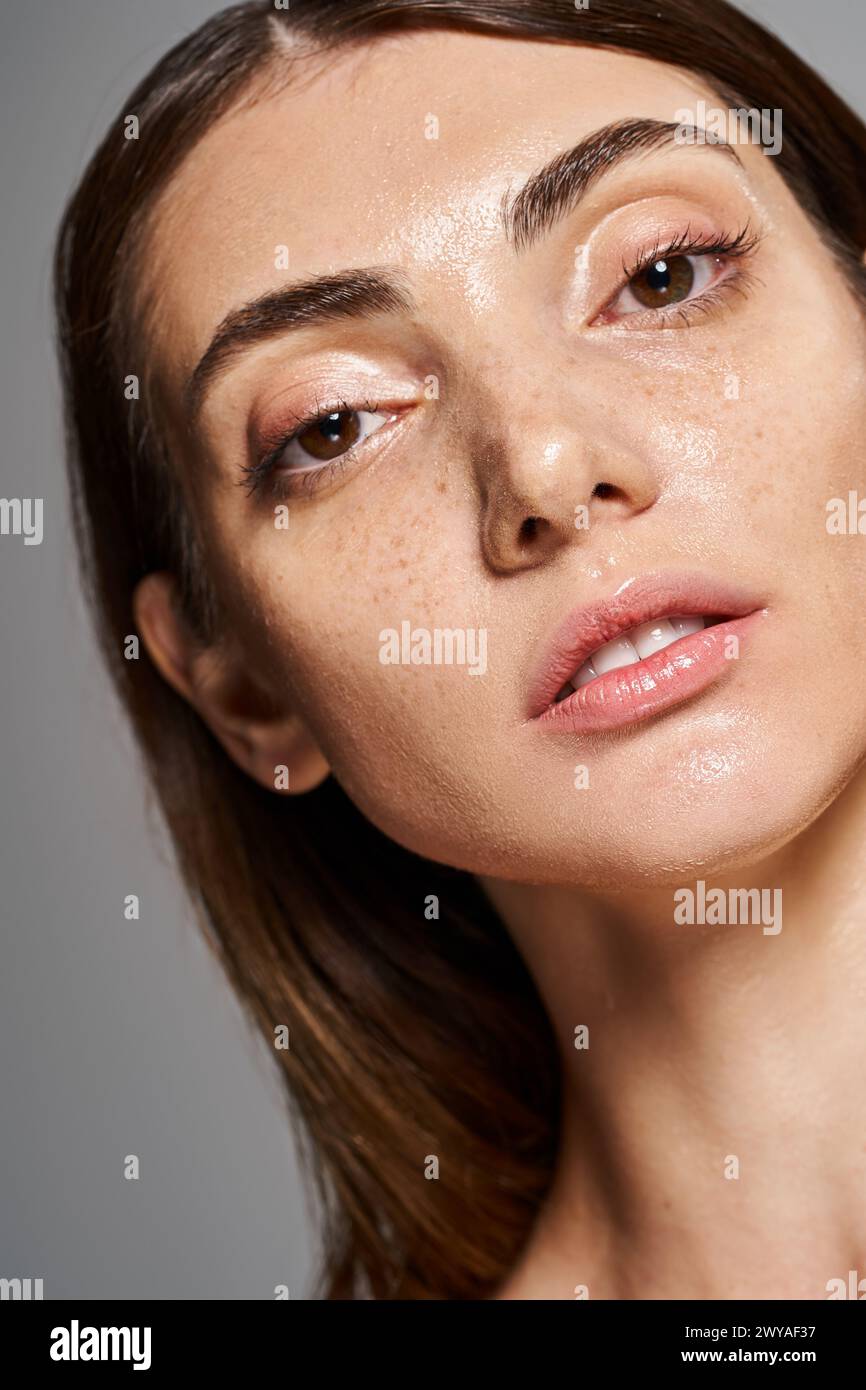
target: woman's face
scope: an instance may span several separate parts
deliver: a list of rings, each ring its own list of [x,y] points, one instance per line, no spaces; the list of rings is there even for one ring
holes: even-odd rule
[[[557,44],[431,31],[377,42],[298,73],[304,80],[212,125],[159,202],[144,260],[143,288],[156,291],[151,357],[169,407],[175,464],[185,478],[244,671],[257,673],[283,711],[298,713],[350,798],[388,835],[423,855],[475,871],[521,881],[607,885],[672,881],[693,870],[746,862],[783,843],[812,820],[855,771],[866,745],[863,539],[827,533],[827,502],[861,489],[866,458],[866,332],[839,270],[777,172],[774,158],[748,142],[727,151],[640,128],[584,165],[581,186],[522,187],[556,157],[621,121],[682,122],[682,110],[721,104],[689,74],[641,58]],[[323,316],[276,299],[234,323],[243,331],[198,377],[198,417],[185,386],[221,324],[251,301],[321,276],[372,269],[389,283],[333,286]],[[697,613],[731,623],[634,664],[683,630],[659,620]],[[539,714],[609,635],[616,639],[561,711]],[[306,418],[328,419],[278,447]]]

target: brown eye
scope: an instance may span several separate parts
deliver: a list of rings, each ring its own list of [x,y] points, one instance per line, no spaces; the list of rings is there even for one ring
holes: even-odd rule
[[[338,457],[354,445],[361,436],[361,426],[358,411],[343,410],[331,412],[323,416],[295,437],[295,441],[307,456],[320,461],[327,461]]]
[[[629,281],[629,287],[636,300],[643,306],[649,308],[659,308],[682,301],[691,293],[695,280],[695,272],[689,258],[685,256],[675,256],[669,259],[660,258]]]
[[[368,408],[351,408],[344,403],[341,408],[327,411],[299,426],[279,451],[275,451],[267,462],[280,473],[311,473],[323,472],[326,464],[358,452],[370,437],[397,418],[393,412],[384,412]]]

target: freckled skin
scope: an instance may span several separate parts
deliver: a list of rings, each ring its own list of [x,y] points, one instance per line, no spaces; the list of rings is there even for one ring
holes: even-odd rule
[[[153,218],[142,287],[159,291],[149,341],[181,471],[229,619],[219,658],[239,679],[256,680],[285,719],[225,736],[215,681],[178,682],[240,762],[267,784],[275,764],[317,754],[373,823],[420,854],[475,871],[500,912],[538,986],[563,1052],[564,1109],[557,1179],[521,1262],[498,1297],[567,1298],[584,1282],[593,1297],[825,1297],[825,1279],[854,1267],[863,1249],[862,1096],[866,791],[858,774],[866,745],[864,540],[826,534],[826,501],[864,487],[866,331],[839,271],[766,155],[741,145],[742,168],[699,146],[649,154],[612,174],[541,242],[518,254],[503,240],[499,199],[561,150],[610,122],[637,116],[665,120],[713,95],[686,74],[639,58],[569,46],[430,32],[334,58],[310,82],[218,120],[174,178]],[[529,681],[544,646],[567,613],[653,571],[698,570],[756,591],[768,614],[725,676],[687,704],[610,736],[549,738],[525,716]],[[408,275],[418,305],[411,318],[332,326],[262,345],[218,378],[191,443],[177,409],[183,383],[226,312],[291,278],[392,262]],[[274,529],[272,497],[253,501],[238,484],[256,420],[304,415],[330,397],[379,401],[399,422],[326,489],[289,498],[290,528]],[[621,288],[623,261],[696,224],[719,237],[749,224],[762,232],[748,288],[677,329],[596,321]],[[696,879],[784,888],[785,931],[672,929],[672,887]],[[488,669],[381,665],[379,632],[408,620],[414,627],[487,629]],[[743,1181],[721,1180],[730,1153],[742,1162]],[[152,652],[161,644],[144,606],[141,625]],[[290,271],[274,269],[274,247],[290,247]],[[574,1051],[575,1026],[587,1025],[590,1050]],[[439,140],[423,138],[429,113],[440,119]],[[575,790],[575,765],[589,769],[589,787]],[[589,530],[574,527],[577,507],[589,507]]]
[[[826,251],[764,154],[742,146],[743,172],[699,148],[652,154],[595,187],[585,206],[521,256],[506,245],[494,213],[500,197],[555,153],[606,122],[637,114],[664,119],[708,93],[682,74],[642,59],[558,46],[433,33],[332,61],[323,76],[216,123],[170,186],[151,238],[151,264],[162,293],[154,340],[160,378],[173,393],[227,310],[287,279],[272,263],[275,245],[290,246],[290,279],[347,266],[398,263],[409,273],[419,306],[412,321],[345,326],[263,346],[223,376],[206,405],[196,449],[178,447],[216,573],[224,578],[239,637],[281,697],[296,702],[337,777],[374,823],[418,852],[487,874],[561,883],[646,883],[690,863],[742,863],[805,826],[858,763],[866,741],[866,710],[860,679],[866,639],[858,613],[864,570],[861,546],[827,540],[825,502],[862,482],[866,413],[863,323]],[[738,667],[697,701],[621,736],[579,749],[524,724],[527,678],[551,630],[574,605],[605,595],[630,576],[679,567],[744,581],[763,595],[771,615]],[[754,268],[761,283],[686,329],[630,331],[588,327],[587,314],[563,315],[574,245],[589,246],[588,303],[615,292],[623,251],[659,207],[685,225],[702,211],[724,232],[750,218],[767,233]],[[296,380],[350,396],[357,378],[342,349],[362,360],[374,395],[382,378],[413,402],[388,444],[319,497],[289,499],[291,527],[279,532],[235,483],[255,402],[282,394],[298,413],[312,402]],[[487,627],[488,674],[474,679],[458,668],[381,666],[378,633],[407,619],[423,627]],[[724,791],[671,776],[698,752],[737,768]],[[526,554],[517,536],[525,515],[544,516],[553,532]],[[484,51],[468,82],[455,81],[455,58]],[[590,788],[576,796],[570,768],[577,759],[590,764]],[[589,532],[572,527],[576,505],[590,505]],[[619,489],[617,500],[590,499],[598,480]],[[426,112],[439,116],[439,140],[423,138]],[[422,397],[428,372],[440,379],[439,400]],[[738,376],[739,400],[725,399],[726,373]],[[805,750],[792,778],[791,749]]]

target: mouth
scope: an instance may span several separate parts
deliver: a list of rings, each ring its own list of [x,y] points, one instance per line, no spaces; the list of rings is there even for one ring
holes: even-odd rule
[[[738,662],[741,642],[766,610],[755,596],[699,575],[685,576],[653,576],[627,582],[609,599],[572,612],[556,633],[539,669],[530,694],[529,717],[550,728],[577,733],[614,729],[646,719],[699,693]]]

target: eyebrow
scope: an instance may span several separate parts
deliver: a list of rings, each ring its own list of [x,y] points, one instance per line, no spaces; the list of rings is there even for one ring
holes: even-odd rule
[[[645,119],[631,119],[606,126],[591,134],[571,149],[556,156],[534,175],[513,196],[508,189],[500,202],[500,214],[507,238],[517,251],[522,251],[546,233],[563,217],[573,210],[595,182],[618,165],[645,153],[670,146],[678,132],[682,132],[682,143],[717,149],[742,164],[733,146],[697,126]]]
[[[214,380],[240,353],[266,339],[305,327],[345,319],[359,320],[389,313],[412,312],[414,304],[405,274],[397,267],[372,268],[338,272],[299,282],[266,294],[229,313],[219,325],[209,345],[189,378],[184,391],[185,404],[192,420],[199,414],[207,390]]]
[[[265,340],[298,329],[343,320],[363,320],[389,314],[411,314],[416,308],[406,273],[398,266],[385,266],[345,270],[319,276],[269,292],[228,313],[219,324],[212,339],[186,383],[183,399],[190,419],[194,421],[214,380],[243,352]],[[528,248],[573,210],[595,182],[622,163],[671,144],[677,132],[684,132],[684,142],[716,149],[742,163],[731,145],[698,127],[641,118],[612,123],[588,135],[571,149],[561,152],[530,177],[515,194],[508,187],[500,200],[500,220],[506,239],[518,253]]]

